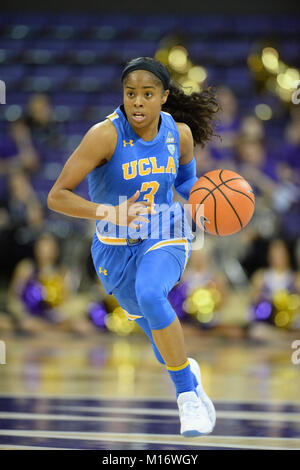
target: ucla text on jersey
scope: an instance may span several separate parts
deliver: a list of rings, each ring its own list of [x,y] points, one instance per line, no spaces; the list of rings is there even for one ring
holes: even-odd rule
[[[177,126],[173,118],[169,113],[161,111],[158,134],[150,141],[144,141],[133,129],[127,120],[123,104],[114,110],[115,111],[106,117],[114,124],[118,134],[117,144],[113,156],[105,165],[95,168],[88,176],[90,199],[100,204],[110,204],[115,206],[120,204],[120,197],[130,197],[139,189],[140,195],[139,200],[148,201],[163,209],[158,210],[155,216],[149,214],[150,224],[143,223],[139,230],[116,226],[110,222],[100,221],[96,222],[96,228],[99,234],[110,237],[149,238],[154,225],[156,227],[155,238],[183,237],[182,226],[185,236],[190,236],[189,232],[190,228],[184,217],[183,210],[179,203],[173,203],[173,192],[172,188],[177,174],[179,163],[179,134]],[[180,223],[179,231],[173,230],[176,220]],[[164,236],[164,227],[159,226],[168,224],[167,236]],[[161,213],[164,212],[164,222],[162,223]],[[160,235],[157,237],[157,228]],[[166,216],[169,210],[169,217]]]

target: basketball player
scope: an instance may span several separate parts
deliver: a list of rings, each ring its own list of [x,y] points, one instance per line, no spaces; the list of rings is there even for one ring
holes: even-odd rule
[[[172,207],[172,185],[187,201],[191,188],[197,179],[195,159],[193,153],[194,141],[203,145],[213,134],[213,121],[219,106],[211,89],[198,93],[186,94],[171,81],[168,69],[160,62],[150,57],[142,57],[131,60],[122,71],[123,95],[124,102],[102,122],[91,127],[77,148],[69,158],[48,196],[48,207],[53,210],[71,216],[96,220],[96,228],[91,250],[95,269],[107,293],[114,295],[130,320],[137,322],[150,339],[157,359],[166,367],[175,386],[181,424],[181,435],[194,436],[211,433],[215,423],[215,412],[213,404],[202,388],[199,366],[195,360],[187,358],[181,325],[167,298],[169,291],[180,280],[190,254],[193,233],[184,225],[184,234],[179,223],[184,218],[183,207],[178,202]],[[90,202],[74,193],[75,188],[88,175]],[[166,238],[158,225],[163,216],[170,221],[171,230]],[[155,228],[158,233],[155,237],[151,236]],[[127,196],[121,202],[119,196]],[[162,206],[163,210],[154,210]]]

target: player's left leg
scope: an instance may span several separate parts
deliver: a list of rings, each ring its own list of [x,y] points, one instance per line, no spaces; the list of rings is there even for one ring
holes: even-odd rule
[[[193,375],[190,369],[186,353],[182,328],[174,310],[169,302],[167,297],[169,292],[177,281],[180,279],[182,272],[182,266],[174,254],[166,249],[161,248],[156,250],[149,251],[141,257],[139,261],[136,276],[136,295],[143,315],[147,320],[151,329],[153,340],[166,364],[166,366],[175,385],[177,395],[185,391],[195,391]]]

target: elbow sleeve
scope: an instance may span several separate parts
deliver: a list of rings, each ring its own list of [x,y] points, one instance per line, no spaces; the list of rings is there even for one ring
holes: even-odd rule
[[[194,156],[193,159],[188,163],[183,165],[179,165],[178,172],[174,183],[174,187],[177,193],[186,200],[188,200],[190,192],[193,186],[198,179],[196,175],[196,161]]]

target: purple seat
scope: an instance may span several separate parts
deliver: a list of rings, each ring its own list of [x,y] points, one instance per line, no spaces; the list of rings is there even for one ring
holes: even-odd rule
[[[43,148],[41,152],[41,155],[43,163],[63,163],[65,158],[65,153],[63,150],[57,149],[54,150],[49,148]]]
[[[115,78],[119,72],[119,67],[107,65],[99,65],[101,66],[97,66],[85,67],[81,69],[80,74],[81,77],[95,77],[100,79],[98,80],[104,81],[111,80]]]
[[[153,57],[157,50],[157,44],[150,41],[137,41],[124,41],[115,43],[114,54],[118,57],[120,61],[125,62],[133,58],[143,56],[148,56]]]
[[[18,91],[8,91],[7,96],[7,103],[9,103],[11,105],[18,105],[22,107],[23,108],[25,108],[29,99],[31,95],[31,94]]]
[[[97,26],[109,25],[113,26],[119,30],[120,31],[125,31],[129,28],[132,23],[134,15],[128,14],[117,15],[111,14],[102,14],[104,15],[95,16],[94,19],[94,25]]]
[[[26,50],[23,52],[22,57],[23,62],[31,64],[39,64],[58,63],[62,62],[66,51],[69,45],[68,41],[46,40],[40,40],[38,41],[28,41],[27,43]]]
[[[291,40],[282,42],[278,48],[279,54],[284,61],[289,61],[292,63],[296,63],[299,61],[300,53],[300,42],[298,41],[293,43]]]
[[[215,35],[223,34],[226,32],[233,32],[232,22],[233,23],[231,16],[226,17],[225,15],[183,15],[181,18],[181,28],[188,34],[193,35],[213,35],[215,38]]]
[[[19,53],[20,52],[25,48],[27,43],[26,44],[24,40],[19,40],[15,41],[15,40],[4,39],[0,39],[0,49],[2,49],[6,51],[11,51]]]
[[[51,102],[53,106],[59,106],[57,105],[66,106],[70,106],[74,105],[78,106],[82,106],[87,102],[88,98],[85,94],[81,93],[66,93],[56,92],[51,95]]]
[[[215,60],[219,62],[229,62],[231,63],[235,61],[243,61],[243,63],[251,51],[252,41],[236,41],[232,40],[228,41],[225,40],[220,43],[211,45],[210,47],[211,53]]]
[[[1,79],[7,82],[8,83],[12,80],[18,80],[24,75],[26,67],[22,64],[18,64],[20,65],[11,65],[1,66],[0,75]]]
[[[66,124],[65,129],[66,133],[69,135],[80,135],[83,137],[86,132],[87,132],[88,128],[87,124],[79,121],[80,122],[70,122]]]
[[[69,48],[71,44],[67,41],[61,41],[53,39],[34,39],[36,40],[31,40],[28,42],[26,42],[26,48],[29,49],[35,50],[36,49],[41,49],[53,51],[63,51]]]
[[[110,53],[114,48],[114,44],[112,41],[96,40],[77,40],[77,41],[73,43],[73,47],[68,48],[69,52],[71,51],[76,52],[80,50],[85,50],[92,51],[96,53]]]
[[[278,23],[279,23],[278,32],[290,35],[291,33],[294,34],[300,33],[300,16],[295,14],[294,16],[288,15],[284,15],[280,17],[279,16]],[[297,39],[296,37],[295,40],[299,42],[299,35]]]
[[[46,66],[48,65],[43,66],[37,65],[34,69],[33,73],[32,75],[36,77],[47,77],[60,81],[60,82],[64,80],[71,74],[71,70],[69,66],[60,65]]]
[[[48,23],[48,13],[37,13],[21,12],[15,13],[17,12],[1,12],[1,20],[3,24],[10,25],[30,25],[35,26],[37,25],[42,26]]]
[[[104,66],[79,67],[73,68],[73,72],[68,81],[65,85],[65,89],[69,91],[86,92],[94,92],[99,91],[103,87],[109,88],[109,87],[119,72],[118,67],[106,65]]]
[[[245,67],[236,67],[232,68],[232,67],[228,68],[223,78],[223,84],[224,84],[230,87],[235,91],[240,90],[249,90],[253,84],[253,80],[250,72],[245,65]]]
[[[234,31],[237,35],[242,34],[246,34],[255,35],[260,34],[264,35],[265,34],[273,31],[273,25],[274,19],[276,22],[276,17],[274,18],[270,15],[251,15],[247,16],[242,15],[235,17],[234,26]]]
[[[61,13],[59,16],[55,13],[46,13],[47,21],[47,27],[65,26],[67,25],[76,28],[82,28],[94,21],[94,14],[78,13],[72,13]]]
[[[68,66],[42,66],[36,66],[31,74],[27,74],[25,78],[22,81],[22,90],[26,91],[37,92],[47,92],[58,89],[61,89],[64,83],[70,74]]]
[[[113,93],[106,92],[108,93],[89,94],[91,95],[88,98],[88,104],[93,106],[112,107],[118,107],[122,100],[123,100],[122,91],[119,92]],[[121,80],[120,82],[120,91],[121,89]]]

